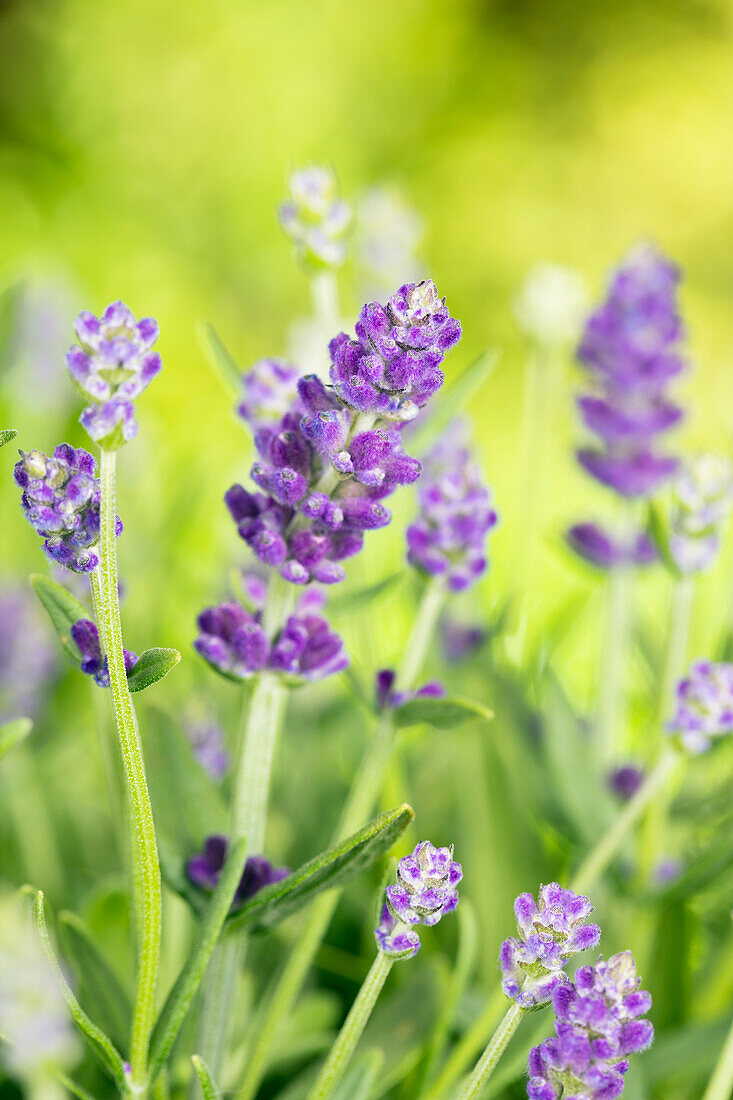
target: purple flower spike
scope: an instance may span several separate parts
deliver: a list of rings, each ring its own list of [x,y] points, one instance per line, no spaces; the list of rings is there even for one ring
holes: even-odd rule
[[[444,377],[440,367],[446,354],[461,338],[461,325],[450,315],[432,280],[405,284],[383,305],[376,302],[365,305],[356,326],[356,341],[342,333],[330,342],[331,379],[341,400],[359,412],[370,412],[384,418],[402,421],[411,420],[443,383]]]
[[[44,549],[51,560],[77,573],[90,573],[98,563],[98,557],[94,550],[99,537],[100,513],[100,489],[93,457],[85,450],[61,443],[50,458],[40,451],[20,452],[21,457],[14,467],[15,480],[22,490],[21,503],[28,522],[44,540]],[[122,525],[118,517],[116,535],[121,533]]]
[[[130,309],[121,300],[109,305],[99,319],[88,311],[81,312],[74,325],[79,343],[67,351],[66,361],[75,387],[91,404],[83,411],[80,420],[92,439],[104,449],[116,449],[135,436],[137,428],[133,403],[162,368],[161,357],[151,349],[158,336],[158,324],[152,317],[136,321]]]
[[[349,663],[341,637],[331,630],[327,620],[315,614],[307,614],[302,616],[294,615],[289,618],[271,650],[268,660],[268,666],[271,670],[284,673],[297,682],[316,681],[344,670]]]
[[[238,415],[248,424],[253,433],[265,428],[271,428],[277,425],[285,414],[292,408],[297,396],[297,384],[300,373],[298,368],[282,359],[274,358],[266,358],[258,361],[241,376],[243,397],[237,408]]]
[[[98,686],[105,688],[110,686],[110,681],[107,658],[103,655],[97,627],[92,620],[80,620],[72,625],[70,634],[82,657],[81,667],[82,672],[93,677]],[[128,677],[137,663],[137,657],[135,653],[123,649],[125,668]]]
[[[316,271],[320,271],[338,267],[344,262],[346,255],[345,237],[351,221],[351,207],[339,198],[337,178],[331,169],[319,166],[312,166],[296,172],[290,177],[290,199],[279,207],[279,217],[282,227],[294,243],[297,257],[306,267]]]
[[[668,732],[678,738],[684,748],[690,752],[698,754],[708,750],[714,741],[733,732],[733,664],[698,661],[691,668],[686,678],[679,682],[677,689],[677,711],[667,726]]]
[[[444,914],[454,910],[458,903],[457,885],[463,876],[461,866],[453,860],[453,847],[435,848],[429,841],[418,843],[412,854],[401,859],[398,864],[396,884],[387,887],[386,900],[375,935],[379,950],[393,959],[411,958],[420,949],[420,939],[414,927],[419,924],[430,926],[437,924]]]
[[[555,1036],[532,1049],[529,1058],[529,1080],[526,1093],[531,1100],[557,1100],[561,1097],[576,1100],[614,1100],[623,1093],[625,1076],[629,1067],[628,1056],[646,1050],[654,1039],[654,1028],[648,1020],[640,1019],[651,1009],[651,996],[642,989],[631,951],[623,951],[606,960],[599,958],[595,965],[580,967],[572,983],[568,980],[554,990],[552,999],[555,1016]]]
[[[211,893],[216,887],[226,860],[228,841],[226,837],[219,835],[212,835],[205,840],[203,851],[190,858],[187,864],[187,875],[194,885]],[[257,855],[247,858],[242,876],[234,896],[233,905],[239,905],[255,896],[263,888],[283,880],[291,873],[288,867],[275,867],[263,856]]]
[[[720,549],[722,538],[733,504],[733,466],[727,457],[714,454],[701,454],[685,462],[672,485],[672,504],[668,547],[677,569],[685,575],[705,570],[713,563]]]
[[[538,902],[528,893],[519,895],[514,903],[519,936],[506,939],[502,944],[499,960],[502,972],[502,990],[523,1009],[535,1008],[548,1002],[556,986],[567,980],[564,969],[565,963],[574,955],[596,945],[600,937],[600,927],[586,922],[593,908],[588,898],[553,883],[541,887]]]
[[[586,367],[595,391],[579,398],[579,410],[586,428],[600,440],[597,446],[580,448],[577,455],[581,464],[591,476],[625,498],[650,498],[678,467],[676,458],[655,451],[656,439],[681,421],[683,411],[664,396],[667,385],[685,366],[677,348],[683,331],[675,300],[680,272],[660,252],[646,244],[634,248],[613,276],[605,302],[589,317],[578,350],[578,358]]]
[[[430,575],[443,577],[448,588],[455,592],[469,588],[487,569],[486,538],[497,522],[497,514],[491,506],[490,490],[484,485],[480,472],[472,461],[462,424],[456,423],[445,433],[426,460],[424,476],[419,490],[420,516],[407,530],[408,562]]]

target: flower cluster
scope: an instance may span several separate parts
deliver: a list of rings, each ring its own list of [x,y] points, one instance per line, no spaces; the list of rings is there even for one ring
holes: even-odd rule
[[[227,602],[218,606],[205,609],[198,617],[199,634],[194,643],[196,650],[217,671],[228,678],[237,681],[244,680],[265,669],[283,674],[296,682],[319,680],[346,669],[348,661],[340,636],[331,630],[327,620],[306,607],[289,616],[276,638],[270,643],[261,624],[261,611],[250,612],[237,602]]]
[[[670,527],[669,550],[679,572],[687,574],[708,568],[719,551],[724,526],[733,507],[733,466],[728,458],[714,454],[701,454],[684,463],[672,485],[672,508]]]
[[[375,301],[365,305],[355,326],[356,340],[342,333],[330,341],[331,379],[341,400],[356,411],[399,421],[412,420],[443,383],[444,376],[440,367],[447,353],[461,338],[461,324],[452,318],[432,279],[417,283],[406,283],[383,305]]]
[[[14,469],[15,480],[22,490],[22,506],[29,523],[44,540],[44,549],[50,559],[78,573],[91,572],[99,562],[93,547],[98,543],[100,523],[100,489],[93,456],[83,449],[75,449],[67,444],[60,444],[50,458],[40,451],[20,452],[21,456]],[[122,532],[122,522],[117,518],[116,535]]]
[[[606,960],[599,958],[595,965],[579,967],[574,980],[557,986],[552,998],[555,1015],[555,1035],[532,1049],[529,1058],[529,1079],[527,1093],[530,1100],[557,1100],[561,1097],[576,1100],[614,1100],[622,1094],[629,1055],[647,1049],[653,1040],[654,1032],[652,1024],[641,1017],[651,1008],[651,995],[642,989],[631,951],[623,951]]]
[[[693,753],[701,753],[710,748],[714,740],[733,731],[733,664],[712,662],[704,660],[693,664],[686,678],[680,681],[677,688],[677,711],[666,727],[670,733],[679,738],[684,748]]]
[[[361,550],[364,532],[388,525],[392,514],[383,502],[399,486],[413,482],[420,476],[421,464],[403,450],[400,430],[375,407],[369,414],[357,414],[336,388],[327,387],[315,374],[298,379],[296,399],[277,425],[261,426],[254,436],[259,456],[250,473],[261,492],[251,492],[235,484],[224,498],[240,535],[259,559],[293,584],[336,583],[345,577],[342,561]],[[415,396],[409,371],[393,378],[390,400],[398,404]],[[415,364],[432,362],[430,349],[418,350],[411,330],[404,333],[415,345],[409,356]],[[420,313],[413,328],[427,331],[431,327],[429,315]],[[375,305],[364,310],[383,308]],[[448,316],[441,302],[441,312]]]
[[[480,471],[472,461],[470,451],[464,442],[462,425],[453,425],[438,442],[426,460],[424,473],[419,492],[420,515],[407,529],[408,561],[414,566],[433,576],[443,577],[448,588],[453,591],[464,590],[476,581],[487,568],[485,544],[488,533],[497,524],[497,514],[491,505],[490,491],[483,482]]]
[[[159,331],[157,322],[151,317],[136,321],[131,310],[121,300],[109,305],[99,319],[89,311],[82,311],[74,325],[79,343],[67,351],[66,362],[74,384],[83,397],[93,402],[82,411],[81,422],[91,438],[104,449],[114,449],[135,437],[138,429],[133,403],[163,367],[160,355],[152,350]]]
[[[529,893],[520,894],[513,905],[520,937],[507,938],[502,944],[499,959],[502,972],[502,991],[524,1009],[531,1009],[547,1003],[558,983],[566,981],[565,964],[573,956],[596,945],[600,938],[600,927],[586,922],[593,909],[589,899],[555,883],[541,886],[538,901]]]
[[[289,181],[290,199],[279,207],[279,217],[282,227],[295,244],[296,253],[301,263],[316,271],[340,266],[346,258],[346,234],[351,221],[351,207],[339,197],[337,180],[333,170],[320,166],[312,166],[293,173]]]
[[[98,686],[105,688],[110,686],[110,681],[107,657],[103,655],[97,626],[93,621],[84,619],[74,623],[71,628],[71,637],[77,647],[81,656],[81,671],[93,677]],[[126,673],[129,677],[137,662],[137,654],[123,649],[124,660]]]
[[[433,926],[446,914],[454,910],[458,903],[457,885],[462,877],[461,865],[453,860],[453,846],[436,848],[428,840],[417,844],[412,854],[401,859],[398,864],[396,883],[386,888],[386,900],[375,935],[379,950],[395,960],[413,957],[420,948],[420,940],[415,925]]]
[[[264,427],[271,427],[278,424],[293,405],[297,394],[297,381],[300,376],[299,369],[281,358],[266,358],[257,361],[250,369],[242,374],[241,378],[243,397],[237,409],[238,414],[249,426],[254,433]]]
[[[430,681],[413,691],[395,691],[396,671],[392,669],[382,669],[377,671],[375,678],[375,698],[377,709],[381,710],[399,706],[414,699],[427,697],[436,698],[444,697],[446,693],[444,686],[439,681]]]
[[[217,885],[226,860],[228,842],[226,836],[212,835],[205,839],[203,851],[189,858],[186,869],[189,879],[196,886],[207,891],[213,891]],[[251,898],[266,886],[281,881],[291,873],[288,867],[274,867],[264,856],[256,855],[247,858],[243,873],[234,896],[233,905],[239,905]]]
[[[593,565],[603,569],[610,569],[622,565],[645,566],[657,561],[657,552],[651,539],[646,532],[633,532],[625,537],[618,534],[612,535],[598,524],[590,522],[576,524],[567,531],[567,542],[578,555]]]

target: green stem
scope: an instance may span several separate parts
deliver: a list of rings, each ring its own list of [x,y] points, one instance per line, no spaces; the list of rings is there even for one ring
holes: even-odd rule
[[[512,1004],[499,1025],[459,1095],[459,1100],[470,1100],[480,1095],[485,1085],[490,1078],[508,1044],[518,1027],[523,1015],[523,1011],[517,1004]]]
[[[379,951],[365,979],[344,1023],[314,1084],[308,1095],[307,1100],[325,1100],[333,1094],[334,1090],[340,1081],[352,1057],[393,964],[394,960]]]
[[[107,652],[112,701],[134,831],[134,891],[136,899],[138,947],[137,968],[130,1048],[131,1089],[142,1097],[148,1092],[146,1083],[148,1048],[155,1015],[155,997],[161,937],[161,884],[154,824],[136,718],[128,686],[124,661],[118,591],[115,525],[116,521],[116,453],[102,450],[100,470],[101,496],[100,511],[100,591],[102,606],[103,635]]]
[[[600,677],[598,723],[596,748],[600,765],[605,768],[614,763],[622,746],[625,701],[624,682],[625,660],[627,649],[632,572],[627,566],[618,566],[610,570],[608,581],[608,607]]]
[[[656,794],[662,790],[673,772],[678,766],[682,756],[675,750],[667,749],[634,796],[628,801],[610,827],[583,862],[573,878],[570,887],[575,892],[586,893],[592,889],[617,854],[628,835],[641,818]]]
[[[324,332],[330,332],[335,335],[338,328],[338,288],[335,274],[331,271],[325,271],[311,276],[309,280],[311,292],[314,316]]]
[[[243,1077],[236,1100],[251,1100],[256,1094],[267,1067],[271,1047],[285,1016],[290,1012],[327,930],[340,897],[341,890],[334,888],[314,900],[267,1003],[254,1044],[249,1052]],[[336,844],[364,824],[378,799],[393,753],[395,730],[391,712],[387,709],[381,717],[376,733],[365,754],[343,810],[332,840]],[[434,580],[426,587],[397,679],[402,688],[415,684],[434,634],[445,597],[445,588]]]
[[[733,1021],[732,1023],[717,1063],[703,1096],[701,1100],[729,1100],[733,1092]]]

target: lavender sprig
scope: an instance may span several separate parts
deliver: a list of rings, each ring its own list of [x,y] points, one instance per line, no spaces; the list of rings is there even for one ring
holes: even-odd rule
[[[677,709],[667,726],[669,734],[678,739],[685,749],[695,755],[709,750],[715,741],[733,731],[733,664],[707,661],[696,661],[691,667],[687,676],[679,682],[677,689]]]
[[[346,234],[350,224],[352,215],[351,207],[339,197],[338,184],[335,174],[330,168],[314,165],[293,173],[289,181],[290,197],[279,209],[279,220],[284,230],[293,241],[298,259],[306,268],[316,271],[332,269],[340,266],[346,258]]]

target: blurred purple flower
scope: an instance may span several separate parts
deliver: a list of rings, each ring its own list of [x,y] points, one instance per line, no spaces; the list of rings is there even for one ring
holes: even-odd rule
[[[306,266],[317,271],[340,266],[346,258],[346,234],[351,221],[351,207],[339,197],[336,175],[330,168],[314,165],[293,173],[289,181],[290,197],[279,209],[279,219],[283,228],[294,243],[298,259]]]
[[[0,587],[0,722],[24,716],[34,717],[44,704],[43,690],[57,671],[57,652],[49,637],[45,624],[41,621],[35,599],[25,585],[8,583]]]
[[[628,801],[642,786],[645,777],[643,769],[633,765],[624,765],[613,770],[608,777],[608,785],[613,794],[623,801]]]
[[[487,630],[477,625],[467,624],[445,615],[440,622],[440,634],[443,652],[447,660],[453,662],[460,662],[469,658],[487,641],[489,634]]]
[[[375,675],[375,697],[376,705],[379,710],[400,706],[404,703],[414,699],[427,697],[438,698],[446,696],[445,687],[438,681],[431,681],[412,691],[395,691],[396,672],[392,669],[381,669]]]
[[[237,409],[238,414],[249,426],[254,433],[264,427],[276,427],[286,413],[291,410],[297,401],[297,381],[301,373],[298,368],[282,359],[274,358],[266,358],[257,361],[250,369],[242,374],[241,379],[243,391],[243,397]]]
[[[641,532],[625,540],[612,534],[596,523],[581,523],[570,528],[566,536],[569,545],[585,560],[602,569],[610,569],[620,565],[629,565],[644,566],[657,561],[657,552],[647,533]]]
[[[191,857],[187,864],[187,875],[194,885],[206,891],[213,891],[216,887],[226,860],[228,841],[226,837],[221,835],[213,835],[206,838],[202,852]],[[233,905],[239,905],[255,896],[264,887],[283,880],[291,873],[288,867],[275,867],[262,854],[247,858],[242,876],[234,897]]]
[[[198,718],[187,718],[184,722],[184,731],[192,749],[195,758],[207,774],[214,780],[221,780],[227,772],[230,766],[230,758],[225,746],[224,735],[221,727],[214,719]]]
[[[677,689],[677,711],[667,725],[668,733],[679,738],[683,746],[692,753],[699,754],[709,749],[714,740],[733,732],[733,664],[703,660],[694,663],[686,677],[679,682]]]

